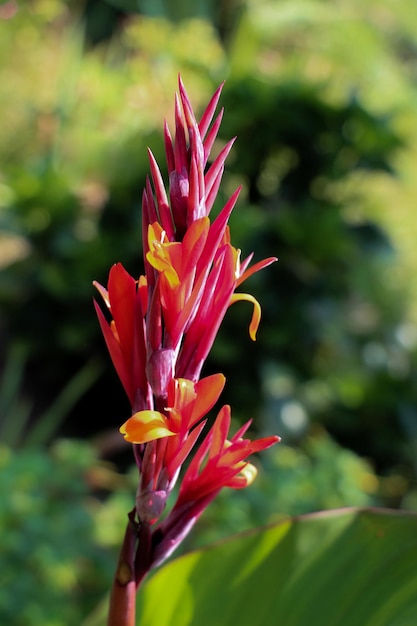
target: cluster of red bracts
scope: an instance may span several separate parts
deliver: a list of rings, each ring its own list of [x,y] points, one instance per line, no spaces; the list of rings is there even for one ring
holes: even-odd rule
[[[145,562],[137,566],[137,583],[145,572],[164,560],[176,547],[208,504],[224,486],[239,488],[250,485],[257,471],[246,459],[253,453],[270,446],[279,439],[273,436],[253,441],[244,438],[249,422],[229,439],[230,407],[222,407],[208,433],[203,437],[207,414],[218,400],[225,382],[222,373],[200,379],[201,370],[228,307],[236,301],[247,300],[254,306],[249,335],[254,339],[260,319],[260,306],[252,295],[234,291],[250,275],[273,262],[276,258],[269,258],[249,267],[251,256],[241,262],[240,251],[232,246],[227,223],[239,193],[238,189],[211,223],[209,215],[218,191],[224,168],[224,163],[233,143],[229,142],[208,167],[208,160],[222,120],[222,112],[213,120],[222,86],[215,93],[198,124],[180,78],[175,104],[175,142],[165,124],[165,146],[169,177],[169,191],[167,195],[158,165],[150,151],[151,180],[147,179],[143,197],[143,245],[145,273],[136,280],[118,263],[111,268],[107,289],[95,283],[112,317],[110,322],[96,303],[96,309],[103,334],[115,368],[130,401],[133,414],[119,430],[133,444],[140,477],[135,510],[132,517],[142,531],[141,542],[148,538]],[[177,481],[182,465],[193,450],[194,455],[180,482],[178,497],[171,511],[160,521],[168,496]]]

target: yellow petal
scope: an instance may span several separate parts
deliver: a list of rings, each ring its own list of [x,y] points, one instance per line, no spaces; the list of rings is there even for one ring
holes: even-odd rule
[[[247,301],[252,303],[254,308],[252,317],[249,328],[249,333],[252,340],[255,341],[256,337],[257,330],[259,326],[261,317],[261,308],[259,303],[254,296],[250,294],[242,293],[236,293],[232,295],[230,304],[240,301]]]
[[[158,411],[145,410],[136,413],[129,418],[119,429],[124,438],[131,443],[142,444],[157,439],[171,436],[177,434],[169,429],[169,423],[166,417]]]
[[[159,272],[164,274],[171,288],[177,288],[180,284],[180,280],[177,272],[173,266],[170,254],[171,250],[167,247],[181,244],[161,244],[158,242],[154,242],[152,251],[147,251],[146,258],[152,267],[154,267]]]
[[[181,242],[168,242],[165,232],[157,222],[148,226],[148,242],[149,250],[146,255],[147,262],[159,272],[164,274],[171,288],[177,288],[180,284],[180,279],[176,270],[174,264],[178,262],[181,257]]]
[[[256,477],[258,472],[256,467],[252,464],[251,463],[247,463],[244,469],[240,472],[239,476],[243,477],[245,481],[245,485],[248,486],[253,483]]]
[[[248,462],[244,464],[244,465],[238,474],[229,481],[226,486],[236,489],[244,488],[252,484],[255,479],[257,475],[257,470],[255,466]]]
[[[158,222],[154,222],[148,226],[148,246],[151,251],[155,241],[162,243],[166,237],[166,234],[163,230],[161,226]]]

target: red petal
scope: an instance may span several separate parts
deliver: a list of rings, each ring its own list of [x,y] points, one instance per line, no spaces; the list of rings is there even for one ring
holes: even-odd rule
[[[217,401],[225,385],[225,379],[224,375],[219,373],[200,379],[195,385],[196,398],[192,413],[191,419],[189,425],[190,428],[209,412]]]
[[[206,164],[209,156],[215,140],[217,136],[218,131],[220,127],[224,112],[224,109],[222,108],[219,113],[215,121],[209,131],[204,141],[204,167]],[[202,133],[200,125],[200,133],[203,139],[203,135]]]
[[[124,356],[118,342],[115,338],[105,317],[95,300],[94,304],[102,332],[109,352],[114,366],[121,382],[129,398],[131,405],[133,405],[135,394],[131,384],[131,380]]]
[[[108,290],[112,316],[116,326],[120,341],[121,348],[128,362],[130,362],[133,349],[135,317],[136,281],[125,269],[121,263],[116,263],[110,270],[108,285]]]
[[[218,104],[219,99],[225,82],[222,82],[213,95],[203,114],[201,119],[199,123],[199,127],[200,133],[202,138],[204,138],[210,125],[211,121],[213,117]]]

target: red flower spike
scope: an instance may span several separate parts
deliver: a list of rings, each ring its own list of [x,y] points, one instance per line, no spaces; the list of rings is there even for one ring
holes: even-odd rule
[[[253,274],[277,259],[269,258],[251,265],[252,254],[240,261],[240,250],[232,245],[227,223],[238,197],[240,188],[231,196],[212,223],[209,218],[221,181],[226,160],[235,140],[226,143],[208,167],[210,153],[215,143],[223,116],[223,109],[215,116],[223,84],[217,89],[198,123],[180,76],[179,87],[175,100],[175,138],[164,123],[164,140],[170,187],[166,190],[159,166],[149,149],[150,176],[146,180],[142,198],[142,229],[145,275],[136,280],[118,262],[110,271],[107,288],[95,283],[112,319],[108,321],[105,313],[95,304],[100,326],[113,363],[131,404],[132,414],[119,429],[126,440],[134,444],[135,457],[140,474],[135,510],[130,514],[130,523],[135,533],[137,523],[140,531],[128,557],[134,565],[136,585],[140,583],[148,571],[167,557],[185,536],[206,507],[223,487],[242,488],[252,483],[257,469],[247,460],[251,455],[274,444],[279,437],[267,437],[252,441],[244,437],[250,423],[245,424],[229,439],[230,407],[222,407],[206,437],[201,438],[207,422],[207,415],[217,401],[225,383],[224,375],[218,374],[200,379],[200,373],[228,307],[241,300],[252,303],[253,313],[249,328],[251,339],[255,339],[261,313],[260,305],[250,293],[236,293],[236,288]],[[196,450],[181,481],[177,502],[161,523],[156,527],[185,461]],[[111,607],[111,616],[119,615],[118,607]],[[109,626],[120,626],[112,616]]]
[[[216,163],[207,181],[205,179],[204,169],[219,129],[223,113],[221,111],[209,130],[220,96],[222,85],[217,89],[198,124],[182,81],[179,78],[179,95],[175,95],[175,141],[173,141],[167,124],[164,125],[164,139],[170,186],[169,192],[172,216],[175,226],[175,239],[181,240],[188,226],[196,219],[208,215],[212,207],[220,182],[220,171],[231,145],[216,159]],[[159,208],[160,202],[158,198],[162,193],[162,180],[154,158],[151,163],[152,175]],[[161,223],[171,240],[170,231],[162,221],[161,213]],[[187,135],[189,143],[187,146]]]

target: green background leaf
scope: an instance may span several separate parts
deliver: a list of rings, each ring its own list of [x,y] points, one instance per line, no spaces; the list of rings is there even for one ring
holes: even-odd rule
[[[358,626],[414,626],[417,622],[417,516],[393,511],[347,509],[309,515],[285,521],[270,528],[244,534],[210,548],[194,552],[171,562],[160,570],[145,584],[138,597],[138,625],[143,626],[232,626],[284,624],[288,626]]]

